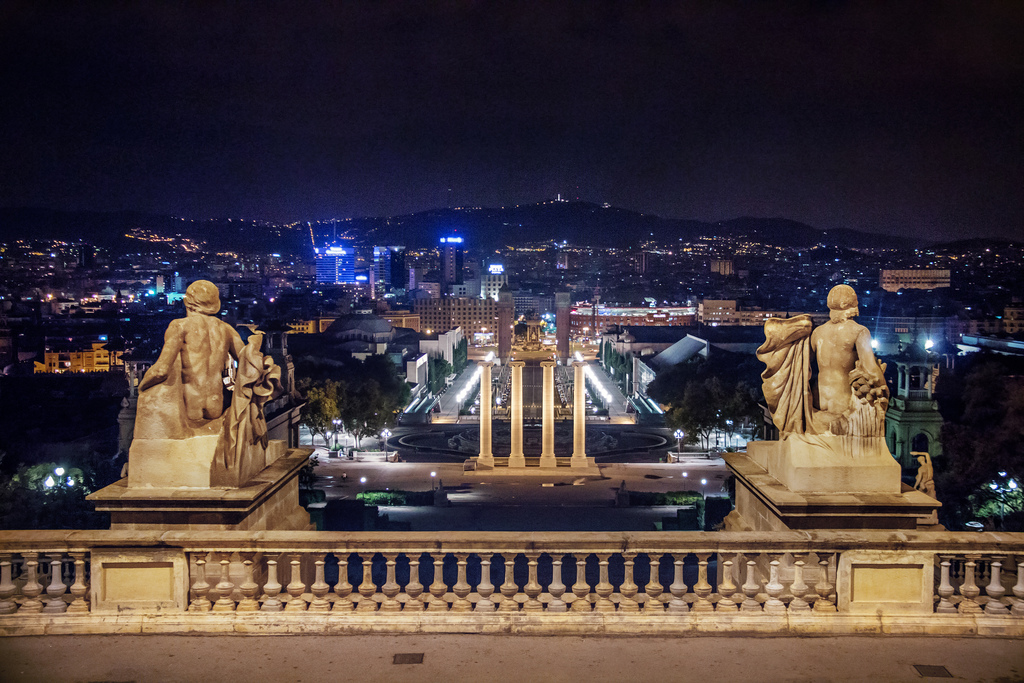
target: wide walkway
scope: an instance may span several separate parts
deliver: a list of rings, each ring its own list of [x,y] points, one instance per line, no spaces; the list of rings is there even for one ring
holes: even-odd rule
[[[459,419],[460,403],[457,399],[459,392],[473,380],[478,366],[475,361],[468,361],[463,371],[440,397],[440,412],[433,415],[432,422],[441,424],[448,423],[456,423]]]
[[[109,635],[0,638],[3,681],[44,683],[112,681],[216,681],[220,683],[355,681],[360,682],[552,682],[585,680],[589,683],[636,681],[685,682],[792,682],[796,681],[891,682],[941,680],[921,675],[915,665],[945,667],[929,671],[961,681],[1021,681],[1024,677],[1024,644],[1020,640],[931,637],[862,636],[807,638],[695,637],[551,637],[516,635],[331,635],[312,633],[301,636],[224,635],[220,636]]]
[[[612,397],[608,410],[609,422],[617,424],[634,423],[634,416],[626,411],[627,402],[626,397],[619,387],[605,371],[597,361],[587,364],[593,370],[592,375],[598,382]]]

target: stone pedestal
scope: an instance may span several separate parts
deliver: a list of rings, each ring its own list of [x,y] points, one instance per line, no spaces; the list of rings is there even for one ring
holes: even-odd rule
[[[299,448],[287,451],[239,488],[221,488],[177,486],[132,485],[129,476],[88,496],[98,511],[111,513],[111,529],[132,530],[313,530],[308,514],[299,504],[298,487],[299,472],[306,464],[313,449]],[[173,461],[168,458],[166,470],[173,470]],[[136,465],[134,458],[129,467],[130,474]],[[267,449],[281,451],[281,446]]]
[[[834,452],[828,454],[823,444],[791,439],[781,442],[752,442],[748,444],[748,454],[728,453],[722,457],[736,478],[736,508],[726,519],[726,530],[776,531],[790,529],[917,529],[919,517],[929,514],[941,505],[937,500],[900,483],[900,468],[884,448],[884,444],[865,444],[858,459]]]

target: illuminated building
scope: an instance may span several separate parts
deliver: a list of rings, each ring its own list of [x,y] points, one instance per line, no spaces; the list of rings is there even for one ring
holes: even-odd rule
[[[904,289],[926,289],[926,290],[950,287],[950,281],[951,271],[947,269],[924,269],[902,270],[887,270],[880,271],[880,285],[885,291],[894,292]]]
[[[322,251],[317,248],[316,253],[316,279],[317,283],[341,284],[356,284],[355,261],[355,250],[332,246]]]

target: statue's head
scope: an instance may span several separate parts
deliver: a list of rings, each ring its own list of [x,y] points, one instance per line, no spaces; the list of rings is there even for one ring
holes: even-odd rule
[[[831,289],[827,297],[827,304],[830,311],[830,319],[837,322],[857,316],[859,313],[857,296],[855,290],[851,287],[844,284],[835,286]]]
[[[219,290],[213,283],[205,280],[197,280],[188,286],[184,300],[186,311],[195,312],[207,315],[214,315],[220,310]]]

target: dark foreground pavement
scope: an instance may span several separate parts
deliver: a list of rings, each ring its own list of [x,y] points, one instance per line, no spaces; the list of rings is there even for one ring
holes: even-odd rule
[[[797,681],[926,681],[940,678],[923,677],[913,665],[942,666],[955,681],[1024,681],[1024,641],[1009,639],[890,637],[756,638],[746,637],[567,637],[468,635],[398,635],[346,636],[309,634],[302,636],[108,636],[59,636],[0,638],[0,680],[54,682],[202,681],[228,683],[352,681],[499,682],[569,681],[750,682]],[[394,663],[397,655],[422,655],[422,663]]]

